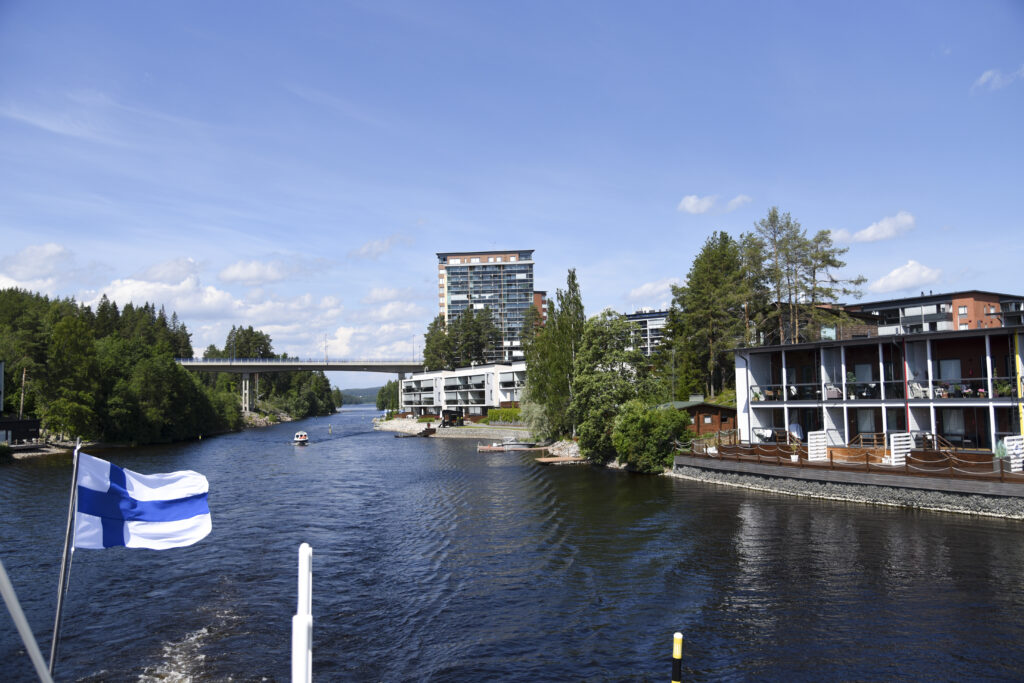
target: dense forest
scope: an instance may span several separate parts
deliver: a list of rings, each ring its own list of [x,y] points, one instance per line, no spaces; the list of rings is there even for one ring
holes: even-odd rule
[[[39,418],[45,431],[57,437],[139,444],[177,441],[240,428],[243,424],[236,375],[188,372],[173,360],[177,357],[193,357],[190,333],[177,316],[151,304],[117,306],[103,295],[95,311],[70,299],[55,299],[17,289],[0,290],[0,360],[5,361],[3,414]],[[331,388],[321,372],[267,374],[260,387],[260,398],[298,418],[335,410]],[[257,346],[260,358],[273,353],[270,336],[249,329],[233,328],[225,346],[241,351],[251,350],[240,344],[251,343]]]

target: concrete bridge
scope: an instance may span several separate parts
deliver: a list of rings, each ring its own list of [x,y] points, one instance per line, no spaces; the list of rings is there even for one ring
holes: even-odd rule
[[[386,361],[376,360],[354,361],[283,359],[238,359],[214,359],[193,358],[189,359],[175,359],[177,363],[188,369],[200,371],[237,373],[242,375],[242,406],[245,411],[252,410],[254,393],[250,388],[250,378],[254,375],[258,390],[258,373],[300,371],[302,370],[374,372],[397,374],[400,380],[407,373],[422,372],[424,367],[422,362],[410,361]]]

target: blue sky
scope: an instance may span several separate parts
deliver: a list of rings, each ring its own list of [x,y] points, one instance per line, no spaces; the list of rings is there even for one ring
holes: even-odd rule
[[[47,3],[7,0],[0,11],[0,287],[16,286],[93,304],[103,292],[119,303],[151,301],[176,311],[192,332],[196,351],[223,341],[231,324],[252,325],[271,334],[276,350],[303,357],[339,358],[405,358],[422,352],[422,333],[436,312],[436,251],[534,248],[536,287],[554,292],[576,267],[588,313],[665,305],[713,230],[743,234],[773,206],[789,212],[811,233],[826,228],[849,250],[847,273],[867,276],[865,300],[968,288],[1021,293],[1024,138],[1024,2],[301,2]],[[342,387],[378,384],[383,376],[337,375],[331,379]]]

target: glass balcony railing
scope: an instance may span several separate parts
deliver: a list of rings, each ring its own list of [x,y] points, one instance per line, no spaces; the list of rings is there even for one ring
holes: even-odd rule
[[[845,384],[846,397],[851,400],[862,399],[877,399],[881,398],[881,393],[880,383],[876,381],[848,382]]]
[[[818,382],[812,383],[800,383],[788,384],[785,388],[786,399],[790,401],[817,401],[821,399],[822,391],[822,385]]]
[[[953,378],[933,381],[933,397],[938,399],[988,398],[988,383],[986,379],[966,378],[954,379]]]
[[[782,385],[765,384],[763,385],[755,385],[751,387],[751,391],[750,400],[754,402],[769,401],[782,401]]]
[[[906,385],[903,379],[893,380],[884,382],[884,396],[886,400],[891,400],[904,399],[906,396]]]
[[[1018,398],[1017,385],[1017,381],[1015,377],[994,377],[992,382],[994,398]]]

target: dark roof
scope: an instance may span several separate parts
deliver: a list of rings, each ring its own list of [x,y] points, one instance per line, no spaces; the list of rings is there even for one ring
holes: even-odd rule
[[[475,255],[501,254],[514,253],[522,253],[527,252],[532,254],[535,249],[501,249],[503,250],[479,251],[444,252],[436,252],[437,257],[448,256]]]
[[[673,408],[677,410],[683,410],[701,406],[707,406],[712,408],[736,411],[735,407],[701,401],[673,401],[655,406],[659,409],[668,408]]]
[[[842,305],[846,308],[860,308],[889,307],[912,302],[927,302],[951,300],[955,298],[962,298],[968,295],[985,295],[1002,299],[1013,299],[1024,298],[1024,295],[1008,294],[982,290],[964,290],[954,292],[933,294],[931,293],[908,297],[870,302],[858,302]]]

